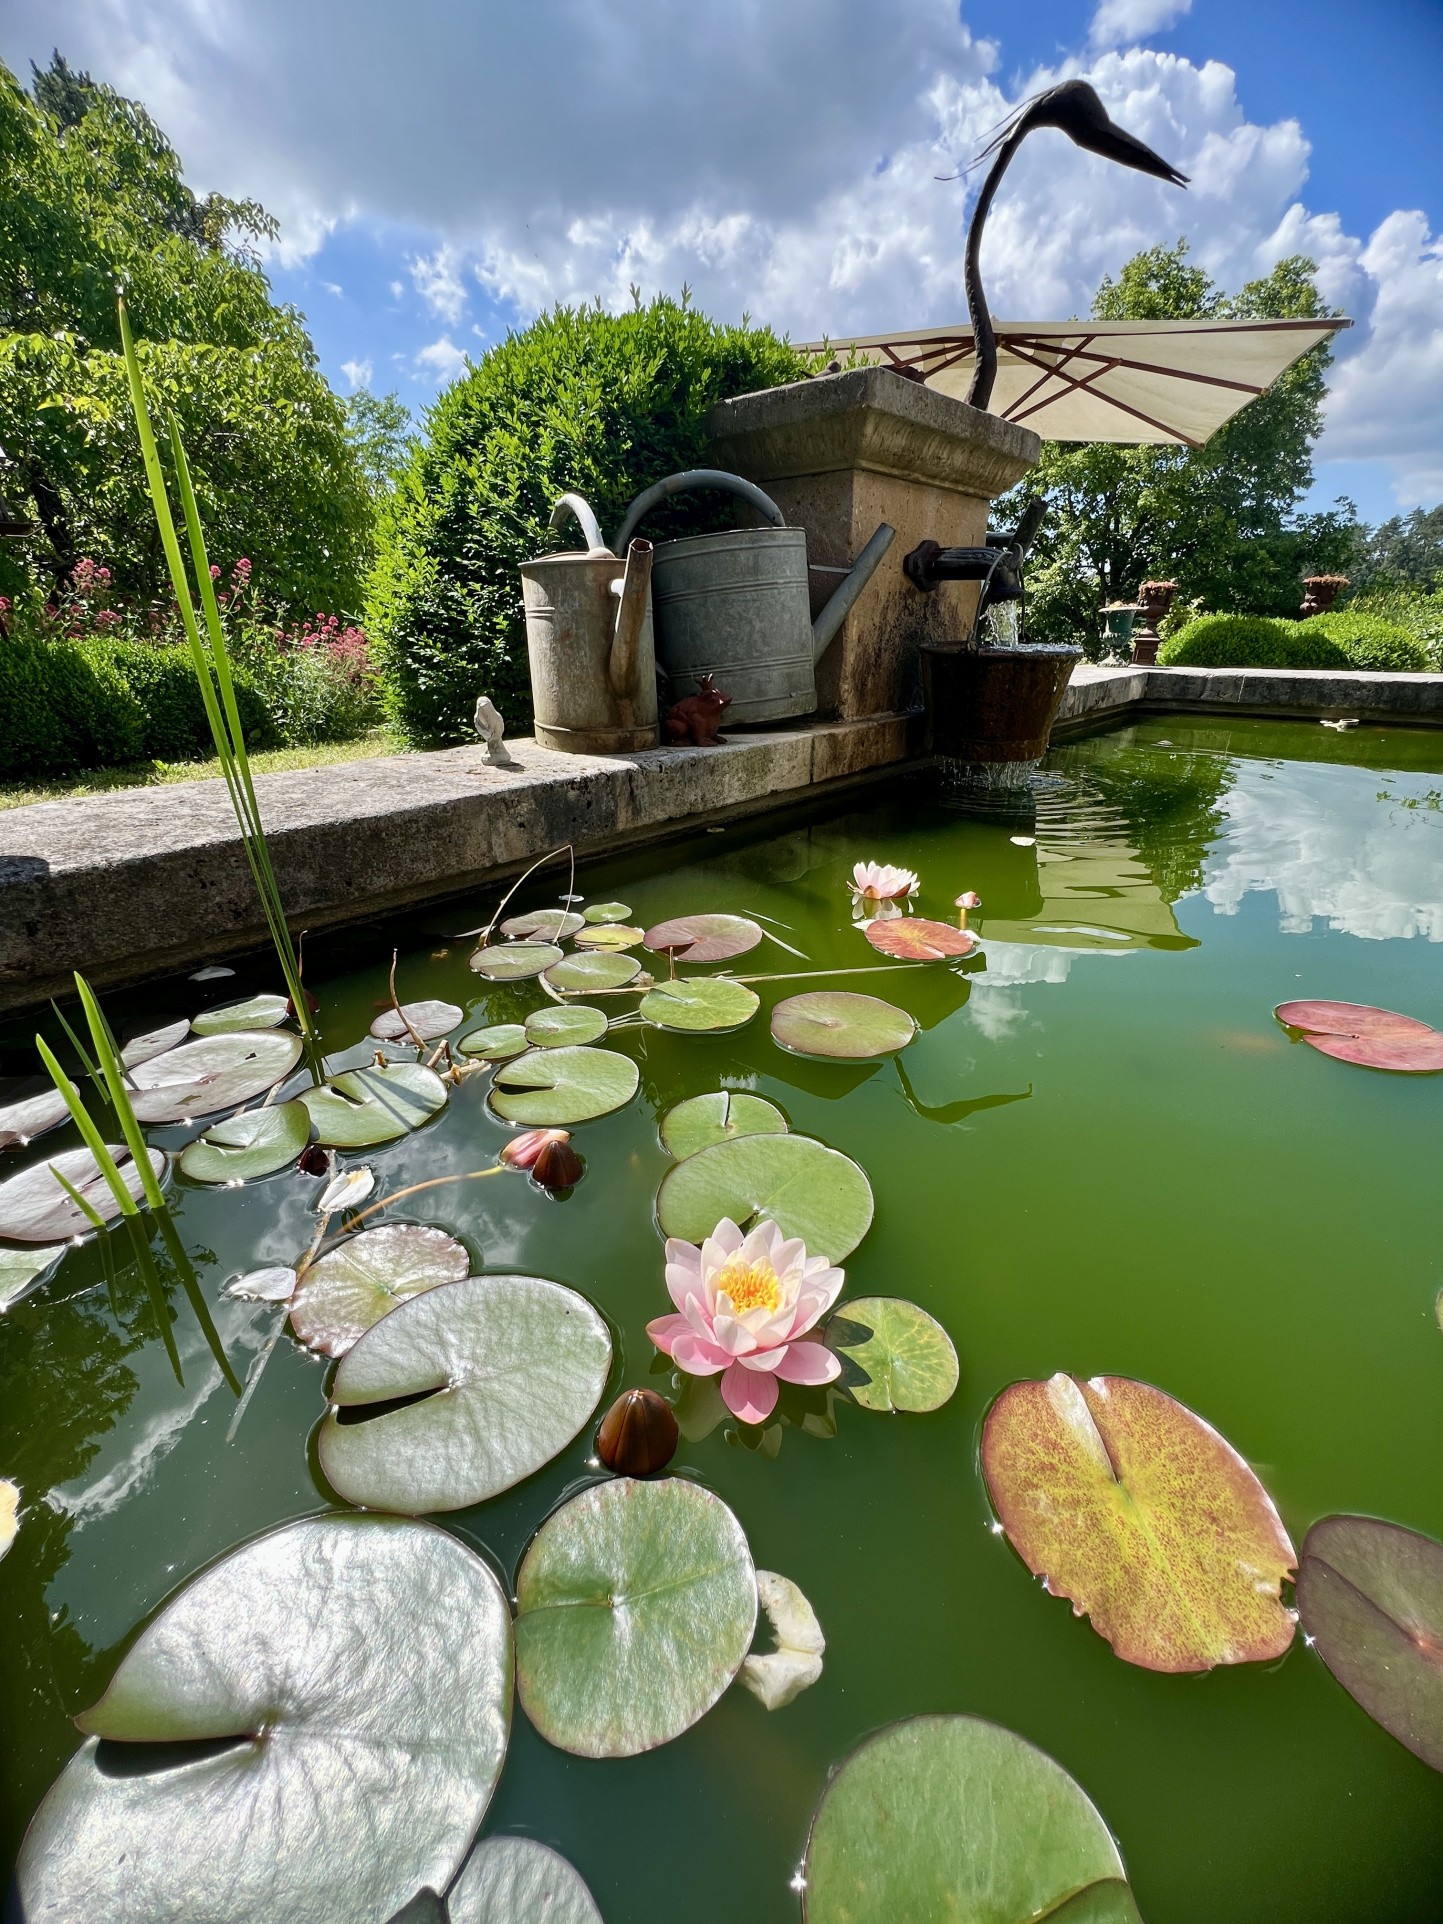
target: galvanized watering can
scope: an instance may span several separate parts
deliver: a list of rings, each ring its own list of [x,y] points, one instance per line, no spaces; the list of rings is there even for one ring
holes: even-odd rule
[[[536,740],[544,746],[565,751],[597,754],[630,752],[658,746],[659,731],[650,588],[653,554],[651,543],[635,539],[625,551],[625,564],[604,544],[594,514],[584,498],[568,492],[553,509],[550,526],[558,527],[567,514],[576,516],[589,550],[544,556],[521,565]]]
[[[811,615],[805,530],[786,526],[781,510],[759,487],[721,470],[697,469],[671,476],[645,491],[631,504],[616,543],[620,551],[643,519],[663,498],[698,487],[725,489],[744,498],[772,525],[659,542],[653,559],[652,590],[659,667],[672,703],[697,691],[704,675],[732,697],[727,722],[764,722],[811,713],[817,706],[815,667],[894,538],[896,530],[882,522],[840,584],[814,622]]]

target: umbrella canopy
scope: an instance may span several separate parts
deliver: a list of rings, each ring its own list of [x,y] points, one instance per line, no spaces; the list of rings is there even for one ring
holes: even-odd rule
[[[998,369],[990,410],[1051,440],[1129,444],[1170,443],[1198,447],[1312,346],[1352,323],[1346,319],[1284,319],[1013,323],[996,323]],[[963,325],[808,344],[807,350],[909,370],[939,391],[965,400],[975,361],[972,328]]]

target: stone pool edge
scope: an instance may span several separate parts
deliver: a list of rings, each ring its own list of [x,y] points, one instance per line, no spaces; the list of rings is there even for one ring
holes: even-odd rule
[[[1253,717],[1341,719],[1443,727],[1443,673],[1392,674],[1297,670],[1174,668],[1081,664],[1074,672],[1052,732],[1053,741],[1068,740],[1132,716],[1163,713],[1222,714]]]

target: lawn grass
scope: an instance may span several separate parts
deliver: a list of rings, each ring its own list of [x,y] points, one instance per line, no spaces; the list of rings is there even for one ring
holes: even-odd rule
[[[48,800],[76,798],[101,792],[222,778],[218,758],[204,761],[146,762],[123,767],[76,771],[56,780],[0,785],[0,811]],[[350,741],[250,753],[250,766],[255,775],[324,766],[403,753],[404,746],[387,728],[378,728]]]

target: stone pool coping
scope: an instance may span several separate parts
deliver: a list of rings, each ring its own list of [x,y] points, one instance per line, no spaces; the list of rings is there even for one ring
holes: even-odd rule
[[[1352,719],[1443,727],[1443,673],[1389,674],[1329,671],[1098,666],[1084,663],[1075,669],[1053,729],[1053,741],[1070,739],[1128,716],[1149,713],[1185,713],[1292,718]]]

